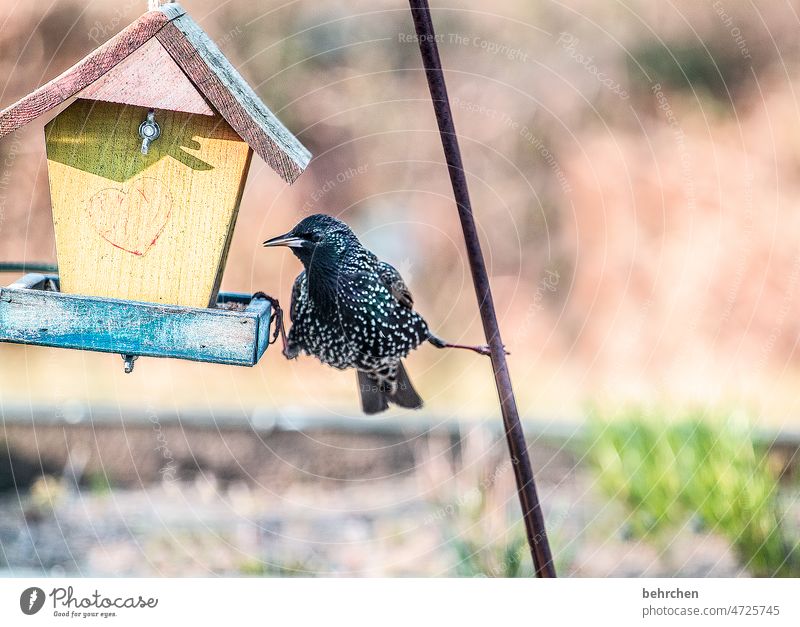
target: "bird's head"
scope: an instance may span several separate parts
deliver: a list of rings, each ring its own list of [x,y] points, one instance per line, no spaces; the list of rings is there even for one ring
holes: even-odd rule
[[[303,219],[293,229],[286,233],[270,239],[263,243],[264,247],[283,246],[289,247],[307,269],[312,261],[325,264],[338,262],[351,245],[361,246],[357,238],[350,228],[343,222],[331,216],[320,214],[314,214]]]

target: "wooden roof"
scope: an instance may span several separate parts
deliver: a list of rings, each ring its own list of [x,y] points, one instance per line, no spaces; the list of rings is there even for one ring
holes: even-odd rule
[[[152,58],[155,41],[164,49],[196,90],[254,150],[271,167],[287,182],[292,183],[307,166],[312,155],[266,106],[211,40],[176,2],[147,13],[68,70],[11,106],[0,112],[0,139],[75,96],[117,101],[107,95],[112,91],[101,79],[114,70],[129,70],[128,81],[144,80],[144,75],[132,71],[137,59]],[[201,100],[188,98],[180,103],[169,99],[170,84],[163,84],[161,107],[206,114]]]

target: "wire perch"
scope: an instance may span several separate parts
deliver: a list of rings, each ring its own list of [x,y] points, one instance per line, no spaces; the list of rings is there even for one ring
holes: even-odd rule
[[[460,219],[485,334],[490,349],[495,381],[499,397],[506,435],[517,484],[518,493],[535,571],[537,577],[556,577],[555,570],[524,434],[520,421],[490,287],[487,271],[476,228],[459,146],[448,96],[429,6],[428,0],[409,0],[420,50]]]

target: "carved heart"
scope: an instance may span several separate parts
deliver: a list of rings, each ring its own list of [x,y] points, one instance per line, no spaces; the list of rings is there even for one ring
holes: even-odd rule
[[[172,209],[172,199],[167,189],[156,178],[142,177],[135,180],[129,185],[118,188],[106,188],[97,192],[86,200],[90,218],[95,229],[100,236],[114,246],[137,256],[143,256],[155,244],[167,223]]]

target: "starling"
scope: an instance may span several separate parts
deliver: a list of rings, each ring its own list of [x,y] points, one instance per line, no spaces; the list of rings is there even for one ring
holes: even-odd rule
[[[423,402],[411,384],[402,362],[411,351],[426,341],[439,348],[449,347],[470,349],[481,354],[489,354],[488,346],[469,346],[448,343],[433,334],[425,321],[413,308],[412,295],[398,271],[365,248],[345,223],[328,215],[316,214],[303,219],[289,232],[264,242],[263,246],[288,246],[305,267],[294,282],[290,311],[291,328],[284,342],[284,355],[292,360],[302,351],[337,369],[356,368],[363,412],[372,414],[387,410],[389,403],[408,408],[420,408]]]

